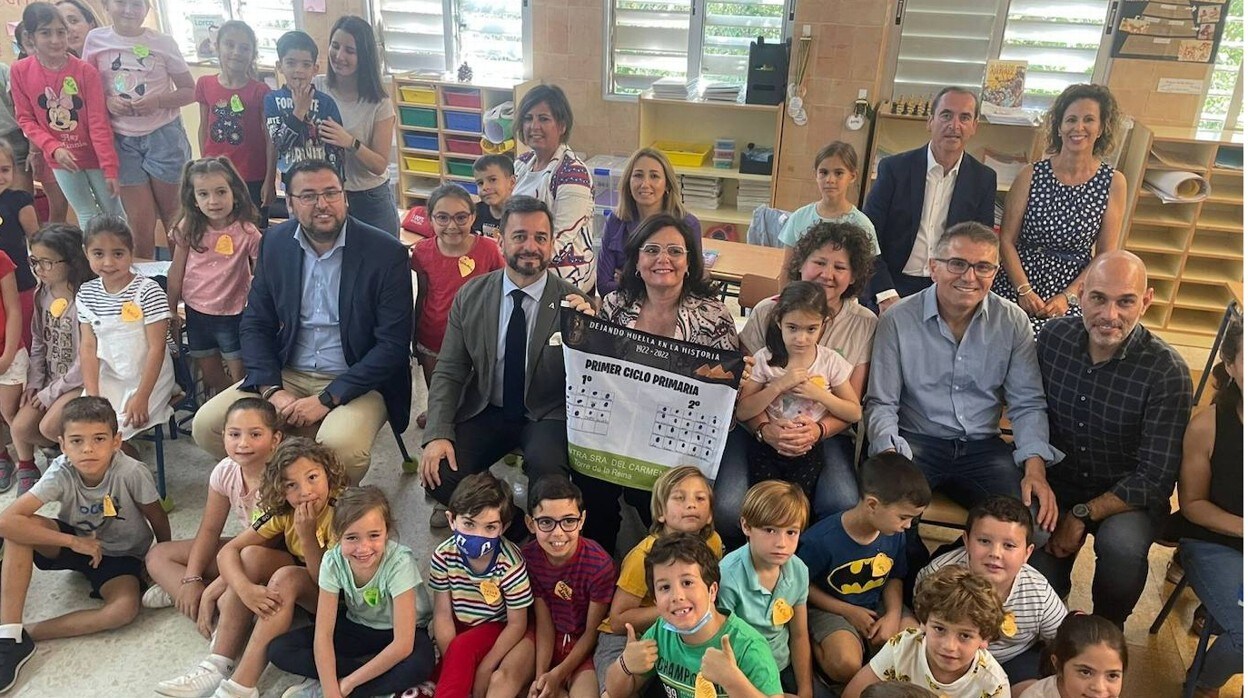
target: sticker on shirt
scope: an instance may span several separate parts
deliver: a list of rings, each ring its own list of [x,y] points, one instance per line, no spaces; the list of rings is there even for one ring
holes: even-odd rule
[[[501,591],[499,585],[493,580],[484,580],[479,585],[479,590],[484,600],[491,606],[497,604],[501,597]]]
[[[66,311],[69,305],[68,299],[63,298],[57,298],[49,305],[49,312],[53,318],[60,318]]]
[[[381,599],[381,595],[379,589],[375,587],[371,587],[364,590],[363,595],[363,599],[366,604],[371,607],[375,607],[379,605]]]
[[[132,49],[132,53],[138,58],[140,62],[150,56],[150,48],[142,44],[136,44]]]
[[[1012,638],[1016,635],[1018,631],[1015,614],[1012,612],[1006,612],[1001,627],[1001,632],[1005,637]]]
[[[573,589],[567,584],[561,580],[557,582],[554,588],[554,594],[559,598],[565,601],[571,601],[573,597]]]
[[[103,501],[103,517],[117,517],[117,509],[110,494],[105,494]]]
[[[458,267],[461,277],[467,277],[476,269],[476,263],[474,259],[466,255],[458,258]]]
[[[234,93],[229,100],[229,106],[231,111],[237,113],[242,113],[244,110],[244,105],[239,95]]]
[[[850,561],[832,570],[827,577],[827,583],[832,590],[841,595],[857,595],[881,587],[886,583],[888,573],[892,570],[893,562],[885,553],[879,553],[871,557]]]
[[[121,317],[124,322],[136,322],[142,320],[144,316],[142,310],[134,301],[128,300],[123,303],[121,307]]]
[[[713,683],[707,679],[700,672],[695,676],[694,689],[694,698],[716,698],[717,694]]]
[[[215,245],[214,251],[219,254],[226,256],[232,256],[235,250],[233,244],[232,237],[227,234],[222,234],[218,239]]]
[[[773,602],[771,613],[773,626],[781,626],[787,624],[793,617],[794,611],[791,605],[783,598],[778,598]]]
[[[74,77],[70,76],[66,76],[63,80],[62,87],[62,95],[77,95],[79,92],[78,86]]]

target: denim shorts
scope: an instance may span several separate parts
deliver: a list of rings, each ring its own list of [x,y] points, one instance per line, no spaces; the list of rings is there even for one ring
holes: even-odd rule
[[[224,360],[233,360],[241,357],[241,344],[239,335],[241,314],[220,316],[201,313],[186,305],[185,310],[186,319],[185,324],[188,338],[189,354],[196,358],[205,358],[219,354]]]
[[[115,145],[120,164],[119,182],[123,186],[144,185],[151,177],[173,185],[180,183],[184,164],[191,159],[190,145],[180,116],[169,123],[146,135],[138,136],[115,135]]]

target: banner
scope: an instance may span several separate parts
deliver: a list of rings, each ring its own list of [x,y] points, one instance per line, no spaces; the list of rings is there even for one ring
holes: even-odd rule
[[[566,308],[561,309],[561,329],[566,375],[567,435],[571,467],[578,472],[632,488],[650,490],[656,478],[668,468],[685,465],[697,466],[710,480],[716,476],[728,434],[733,425],[736,395],[744,367],[742,354],[661,337],[634,330]]]

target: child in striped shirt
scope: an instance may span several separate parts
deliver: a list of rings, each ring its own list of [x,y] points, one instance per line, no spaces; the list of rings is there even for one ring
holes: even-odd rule
[[[432,553],[429,588],[433,593],[434,613],[431,630],[442,658],[435,672],[435,698],[454,698],[483,693],[493,681],[505,681],[523,667],[509,666],[503,660],[524,636],[527,628],[527,613],[534,600],[521,550],[501,536],[513,516],[510,489],[487,472],[468,476],[456,488],[448,504],[448,518],[453,534]],[[510,657],[509,662],[518,662],[520,658]]]
[[[1044,643],[1053,639],[1068,612],[1061,599],[1041,573],[1026,563],[1035,546],[1030,542],[1033,529],[1032,516],[1027,506],[1017,498],[999,495],[988,498],[970,510],[963,538],[965,546],[938,556],[917,575],[916,586],[938,569],[951,565],[969,568],[972,573],[990,581],[1003,605],[1005,616],[999,636],[988,645],[988,650],[1009,676],[1011,684],[1038,678]]]

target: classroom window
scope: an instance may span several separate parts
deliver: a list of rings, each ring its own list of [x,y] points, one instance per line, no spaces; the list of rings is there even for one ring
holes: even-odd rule
[[[706,81],[745,83],[750,43],[760,37],[771,43],[780,43],[791,35],[792,0],[605,0],[608,19],[605,43],[607,47],[605,93],[620,95],[639,94],[660,78],[697,76]]]
[[[526,51],[531,42],[527,38],[529,7],[525,0],[379,0],[375,6],[388,68],[392,72],[422,71],[439,73],[456,70],[466,62],[472,70],[474,79],[508,83],[519,82],[529,75],[531,59]]]
[[[1219,131],[1226,130],[1242,132],[1244,128],[1242,108],[1243,92],[1242,66],[1244,47],[1244,0],[1231,0],[1221,43],[1217,52],[1214,68],[1197,127],[1206,130]]]
[[[892,97],[924,97],[933,95],[946,85],[957,85],[978,92],[982,85],[985,63],[993,59],[1028,61],[1024,107],[1046,109],[1054,97],[1070,84],[1102,81],[1109,54],[1109,37],[1105,32],[1111,0],[908,0],[904,5],[893,39],[898,48],[893,66]]]
[[[294,3],[288,0],[163,0],[160,5],[166,30],[178,43],[188,61],[215,60],[214,45],[216,33],[212,28],[229,19],[237,19],[248,23],[257,34],[257,62],[261,69],[270,68],[276,64],[276,41],[285,32],[300,28],[299,20]]]

